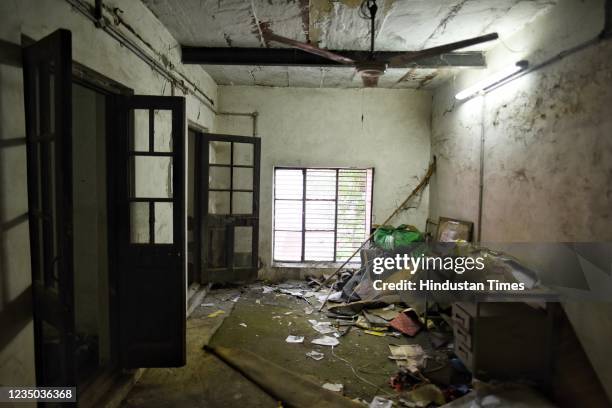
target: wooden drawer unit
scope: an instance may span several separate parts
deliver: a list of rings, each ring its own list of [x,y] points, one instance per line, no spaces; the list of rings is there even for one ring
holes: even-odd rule
[[[533,308],[523,303],[496,302],[472,304],[466,303],[453,303],[452,313],[455,353],[469,370],[479,379],[499,379],[503,380],[522,379],[537,381],[546,381],[549,375],[551,328],[549,317],[545,310]]]

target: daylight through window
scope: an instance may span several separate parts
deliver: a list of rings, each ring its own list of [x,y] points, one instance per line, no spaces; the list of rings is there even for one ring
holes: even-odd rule
[[[373,169],[325,168],[278,168],[274,172],[274,260],[282,262],[343,262],[354,252],[369,235],[371,215]],[[356,256],[355,261],[360,261]]]

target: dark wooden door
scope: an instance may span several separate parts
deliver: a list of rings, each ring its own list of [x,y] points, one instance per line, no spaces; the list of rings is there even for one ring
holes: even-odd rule
[[[257,277],[258,263],[259,209],[260,138],[227,135],[203,134],[199,156],[203,163],[200,168],[199,188],[201,229],[203,281],[217,283],[244,282],[253,280]]]
[[[120,337],[120,360],[123,367],[172,367],[185,365],[186,332],[185,205],[185,180],[184,149],[186,134],[185,101],[184,97],[144,96],[119,96],[117,116],[121,141],[116,150],[116,213],[119,224],[118,245]]]
[[[75,386],[75,361],[74,346],[75,341],[74,324],[72,204],[72,103],[71,92],[72,80],[71,33],[66,30],[58,30],[47,37],[25,48],[23,54],[24,93],[26,125],[29,221],[34,317],[36,368],[37,385],[42,386]]]

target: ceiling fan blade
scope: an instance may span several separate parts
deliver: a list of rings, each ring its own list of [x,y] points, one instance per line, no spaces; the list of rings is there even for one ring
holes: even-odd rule
[[[317,55],[336,62],[347,65],[355,65],[355,60],[343,56],[317,47],[309,44],[300,42],[292,39],[277,35],[270,30],[265,24],[261,23],[260,28],[265,41],[273,41],[288,45],[306,52]]]
[[[415,62],[421,59],[440,55],[449,52],[470,46],[494,40],[500,37],[496,33],[491,33],[489,34],[439,46],[417,51],[410,52],[394,57],[389,60],[389,68],[404,68],[406,64]]]

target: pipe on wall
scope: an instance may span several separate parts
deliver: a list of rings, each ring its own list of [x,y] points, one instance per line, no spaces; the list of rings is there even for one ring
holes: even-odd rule
[[[186,94],[190,94],[197,99],[213,113],[217,114],[212,97],[211,98],[193,82],[182,73],[176,70],[172,70],[167,68],[160,62],[151,56],[141,47],[132,40],[126,36],[113,25],[108,23],[103,16],[98,20],[95,15],[97,6],[102,7],[102,2],[98,0],[97,1],[93,11],[91,6],[81,0],[66,0],[66,2],[94,23],[99,28],[103,30],[122,45],[128,49],[173,85],[178,87]],[[159,53],[147,44],[151,51],[158,55]],[[125,22],[118,18],[119,23],[127,26]]]
[[[486,96],[481,96],[481,108],[480,151],[479,181],[478,211],[477,222],[477,242],[481,242],[482,236],[482,221],[483,209],[484,187],[484,176],[485,154],[485,130],[486,100]]]

